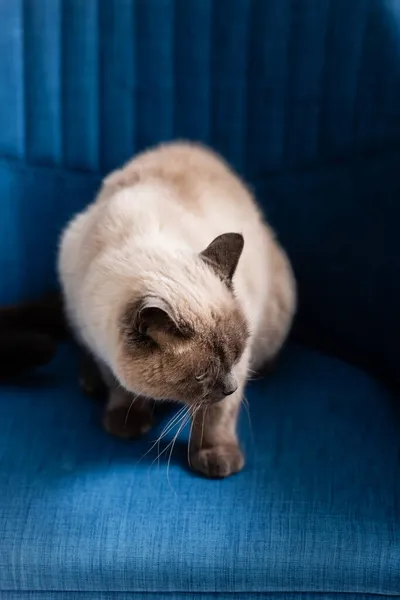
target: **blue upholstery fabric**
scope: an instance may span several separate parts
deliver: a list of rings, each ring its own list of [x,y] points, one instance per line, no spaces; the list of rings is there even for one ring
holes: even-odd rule
[[[43,592],[0,592],[0,596],[1,600],[85,600],[189,600],[208,600],[209,598],[213,600],[236,600],[243,597],[247,600],[258,600],[265,598],[269,600],[326,600],[327,594],[304,594],[300,593],[294,594],[289,593],[261,595],[257,593],[245,594],[219,593],[205,594],[199,593],[188,594],[187,592],[167,593],[130,593],[118,592],[114,593],[80,592],[68,592],[58,593],[42,591]],[[342,594],[335,594],[335,600],[397,600],[398,596],[386,595]]]
[[[246,600],[257,600],[268,598],[268,600],[325,600],[330,596],[320,593],[312,594],[294,593],[272,594],[246,593],[247,594],[223,593],[213,592],[210,594],[181,592],[171,593],[142,593],[108,592],[104,593],[92,592],[60,592],[55,593],[50,591],[32,592],[0,592],[0,600],[7,600],[116,600],[210,600],[238,600],[243,597]],[[335,600],[398,600],[398,596],[391,595],[355,594],[334,594]]]
[[[400,479],[398,469],[399,446],[389,393],[362,372],[337,361],[300,348],[290,348],[277,374],[268,381],[254,382],[249,389],[252,431],[244,410],[241,430],[249,461],[243,473],[224,481],[207,481],[187,470],[185,436],[178,442],[169,465],[165,455],[156,463],[157,449],[144,456],[157,432],[137,443],[115,441],[101,430],[99,407],[78,393],[75,362],[68,350],[63,351],[50,369],[21,389],[3,388],[0,406],[0,590],[32,590],[148,592],[237,593],[240,599],[247,593],[321,592],[400,594]]]
[[[400,336],[400,256],[398,238],[400,183],[400,0],[0,0],[0,303],[37,294],[56,285],[54,269],[57,238],[66,220],[92,198],[104,174],[150,144],[178,137],[203,141],[218,149],[251,184],[289,252],[299,281],[300,305],[296,333],[298,339],[357,364],[390,382],[400,384],[397,353]],[[243,428],[249,459],[245,472],[226,482],[207,482],[186,471],[184,438],[176,445],[168,475],[165,461],[153,467],[154,452],[138,462],[149,441],[125,445],[107,438],[98,426],[99,409],[78,395],[74,357],[65,349],[51,369],[17,387],[0,389],[0,598],[4,600],[63,598],[90,600],[138,598],[180,600],[187,598],[268,598],[283,600],[365,599],[400,594],[399,443],[388,391],[359,370],[301,346],[290,349],[278,376],[251,386],[253,443],[244,417]]]
[[[399,299],[397,235],[400,153],[400,10],[398,0],[123,0],[42,0],[38,1],[0,0],[0,191],[2,202],[0,245],[2,280],[0,300],[4,301],[40,291],[54,283],[54,250],[58,233],[67,217],[90,200],[102,175],[148,145],[177,137],[201,140],[214,146],[250,181],[291,254],[301,290],[299,325],[316,343],[400,382],[393,359],[400,334],[400,322],[395,317]]]

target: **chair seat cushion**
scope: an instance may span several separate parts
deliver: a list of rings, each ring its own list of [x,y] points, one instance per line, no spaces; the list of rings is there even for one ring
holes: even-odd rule
[[[157,447],[145,455],[169,416],[140,442],[123,442],[107,436],[100,427],[100,405],[82,396],[78,389],[76,357],[72,348],[64,347],[50,367],[18,386],[3,386],[0,391],[0,592],[8,590],[11,599],[29,590],[40,596],[41,591],[68,592],[108,592],[147,594],[152,598],[173,592],[184,599],[186,592],[231,594],[240,599],[256,593],[306,592],[311,593],[400,594],[400,492],[398,431],[391,397],[385,388],[360,371],[341,362],[300,347],[288,347],[276,374],[249,385],[250,420],[243,409],[241,433],[247,456],[245,471],[225,481],[208,481],[188,470],[184,433],[176,444],[169,462],[169,449],[157,460]]]

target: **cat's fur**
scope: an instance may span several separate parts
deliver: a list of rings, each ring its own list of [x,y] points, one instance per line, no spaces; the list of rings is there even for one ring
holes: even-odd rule
[[[220,157],[200,146],[187,143],[175,143],[161,146],[140,155],[105,179],[96,201],[70,222],[60,240],[59,271],[70,321],[78,337],[94,356],[110,389],[104,424],[111,433],[132,436],[149,429],[152,415],[146,398],[175,400],[195,406],[190,448],[191,466],[208,476],[226,476],[241,469],[244,463],[236,432],[237,417],[249,371],[258,369],[277,355],[288,333],[295,308],[295,283],[288,260],[270,228],[266,225],[250,192]],[[127,417],[127,408],[135,400]]]

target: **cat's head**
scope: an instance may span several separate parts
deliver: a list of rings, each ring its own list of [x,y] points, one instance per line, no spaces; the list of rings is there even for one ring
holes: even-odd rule
[[[204,251],[194,258],[190,271],[190,281],[184,278],[188,275],[182,274],[182,282],[176,277],[176,289],[165,291],[161,281],[159,293],[147,295],[125,307],[120,322],[120,338],[115,367],[117,376],[125,387],[139,394],[156,399],[169,399],[191,404],[202,402],[214,403],[235,392],[238,384],[235,374],[235,368],[246,348],[249,335],[247,323],[233,289],[233,277],[242,252],[244,243],[242,235],[228,232],[216,238]]]

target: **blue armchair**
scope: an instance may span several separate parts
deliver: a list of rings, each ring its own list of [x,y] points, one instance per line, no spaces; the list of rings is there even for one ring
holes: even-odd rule
[[[57,238],[65,221],[93,197],[103,175],[139,150],[163,140],[181,137],[204,141],[222,153],[251,184],[292,259],[299,284],[300,304],[294,335],[275,374],[249,385],[250,421],[244,411],[240,429],[248,460],[244,472],[225,481],[207,481],[188,471],[184,433],[169,456],[171,431],[159,448],[146,454],[157,432],[134,444],[108,438],[100,427],[99,408],[79,393],[75,350],[63,346],[50,366],[15,385],[2,385],[0,392],[0,600],[125,600],[248,599],[295,600],[359,600],[400,597],[400,489],[398,407],[399,386],[400,296],[400,1],[391,0],[0,0],[0,302],[35,296],[54,287]]]

